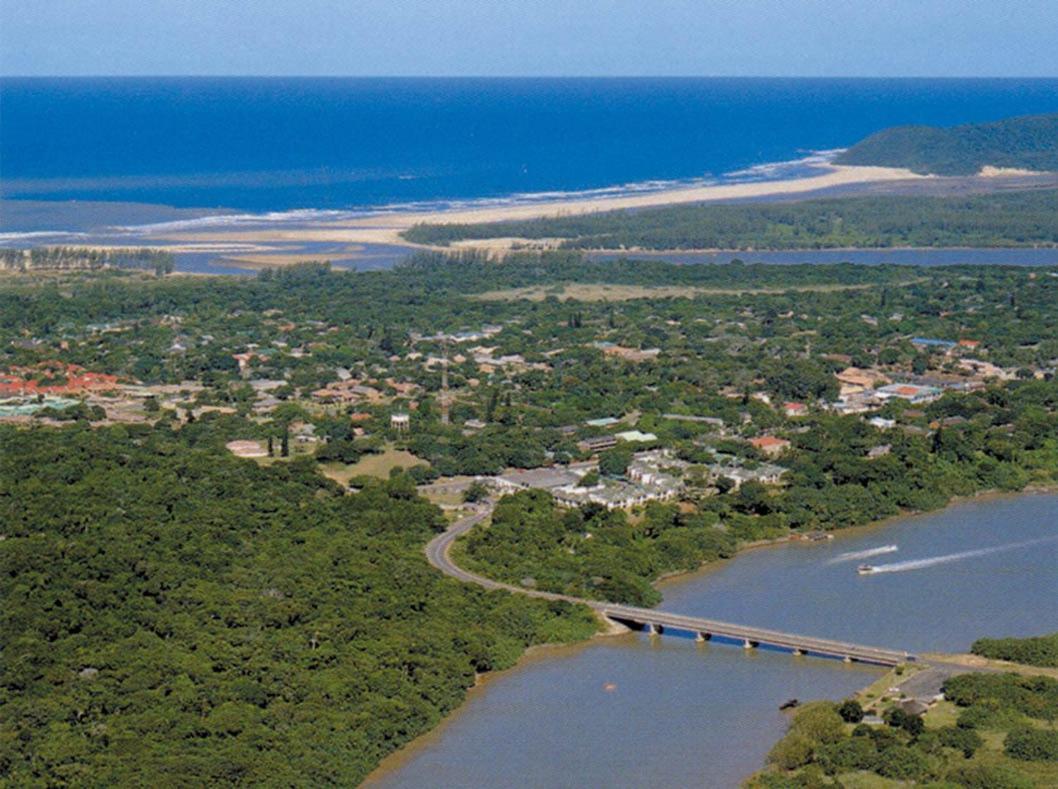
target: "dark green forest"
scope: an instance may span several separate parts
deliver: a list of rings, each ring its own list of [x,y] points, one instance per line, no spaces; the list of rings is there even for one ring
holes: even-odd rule
[[[317,474],[311,459],[264,467],[228,456],[208,419],[174,430],[162,425],[22,430],[0,428],[0,505],[4,652],[0,677],[0,780],[9,786],[244,785],[292,786],[355,785],[387,754],[431,727],[461,702],[476,673],[511,666],[529,644],[584,638],[596,629],[591,613],[562,603],[549,604],[459,584],[427,566],[421,547],[443,524],[439,509],[419,498],[406,475],[369,485],[351,497]]]
[[[901,167],[920,173],[944,175],[969,175],[979,172],[985,166],[1047,171],[1058,171],[1058,113],[1010,118],[988,123],[968,124],[945,128],[926,126],[903,126],[888,128],[871,135],[839,155],[836,161],[841,164]]]
[[[1058,667],[1058,633],[1030,638],[985,638],[975,641],[971,648],[972,653],[983,657],[1043,667]]]
[[[938,247],[1009,247],[1058,245],[1058,190],[1038,190],[959,197],[924,197],[902,196],[856,197],[753,204],[700,204],[498,223],[418,225],[406,231],[405,238],[416,243],[445,244],[460,240],[512,237],[528,239],[563,238],[563,247],[584,249],[733,250],[777,250],[847,248]]]

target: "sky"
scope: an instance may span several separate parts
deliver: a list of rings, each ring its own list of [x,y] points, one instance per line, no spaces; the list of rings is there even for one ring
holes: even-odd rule
[[[0,75],[625,76],[1058,76],[1058,0],[0,0]]]

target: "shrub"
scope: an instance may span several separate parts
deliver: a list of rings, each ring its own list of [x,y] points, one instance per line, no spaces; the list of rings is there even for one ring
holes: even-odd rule
[[[843,720],[848,723],[858,723],[862,721],[864,716],[864,712],[862,707],[859,702],[853,699],[847,699],[841,703],[837,709],[838,713]]]
[[[872,770],[877,766],[878,753],[873,741],[866,737],[852,737],[841,741],[821,746],[816,755],[816,759],[826,772],[831,775],[852,770]]]
[[[1037,729],[1028,727],[1022,727],[1009,733],[1005,739],[1004,748],[1005,753],[1014,758],[1027,761],[1039,761],[1058,762],[1058,731]]]
[[[828,743],[840,741],[844,736],[844,724],[834,705],[828,702],[819,702],[806,705],[797,712],[791,725],[791,731],[798,733],[817,743]]]
[[[893,746],[879,753],[875,771],[884,777],[900,780],[912,780],[923,777],[929,772],[930,764],[925,754],[916,749],[903,746]]]
[[[937,729],[935,733],[941,745],[961,751],[965,758],[970,758],[983,743],[981,736],[971,729],[950,726]]]
[[[947,773],[946,780],[968,789],[1033,789],[1034,783],[1028,778],[1012,768],[1000,765],[989,765],[976,763],[961,765]]]
[[[791,732],[773,746],[768,756],[768,762],[784,770],[793,770],[808,764],[812,758],[815,745],[811,739],[797,732]]]
[[[924,730],[924,724],[922,720],[919,716],[912,715],[897,707],[889,710],[885,713],[884,718],[885,721],[890,727],[903,729],[913,736],[919,736]]]

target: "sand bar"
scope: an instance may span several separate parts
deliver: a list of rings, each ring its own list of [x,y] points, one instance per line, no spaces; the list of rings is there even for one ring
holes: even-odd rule
[[[420,223],[441,224],[494,222],[577,215],[608,211],[636,209],[682,204],[795,195],[849,185],[930,178],[899,168],[840,166],[822,166],[819,174],[792,179],[747,183],[709,185],[601,198],[572,198],[526,204],[484,206],[471,208],[422,212],[394,212],[340,221],[321,222],[310,226],[281,229],[269,228],[255,229],[192,231],[161,234],[158,239],[205,242],[210,241],[318,241],[410,245],[399,236],[400,232]]]

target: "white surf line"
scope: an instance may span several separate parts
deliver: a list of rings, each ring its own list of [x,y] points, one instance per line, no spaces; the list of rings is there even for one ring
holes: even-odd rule
[[[842,553],[826,562],[827,566],[848,561],[870,558],[871,557],[895,552],[899,549],[897,545],[887,545],[859,551]]]
[[[921,569],[937,565],[969,559],[1022,548],[1058,541],[1058,536],[1044,538],[973,550],[916,560],[912,560],[880,565],[874,568],[873,574],[901,572]]]

